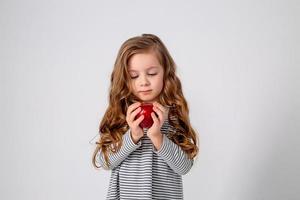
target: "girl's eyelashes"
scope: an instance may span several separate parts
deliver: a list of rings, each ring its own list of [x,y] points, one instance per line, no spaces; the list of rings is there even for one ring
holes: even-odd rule
[[[130,77],[133,79],[137,78],[137,76],[135,77]]]
[[[147,75],[153,76],[157,75],[157,73],[153,73],[155,74],[149,74]],[[133,76],[135,77],[130,77],[133,79],[137,78],[139,76]]]

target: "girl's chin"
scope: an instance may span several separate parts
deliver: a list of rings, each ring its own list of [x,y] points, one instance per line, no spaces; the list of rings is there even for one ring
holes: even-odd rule
[[[138,101],[147,103],[151,103],[155,102],[157,98],[149,97],[151,96],[146,97],[142,95],[140,96],[140,95],[136,97],[138,97]]]

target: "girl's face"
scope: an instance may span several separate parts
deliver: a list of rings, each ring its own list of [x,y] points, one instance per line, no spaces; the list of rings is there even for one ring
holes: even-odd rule
[[[155,54],[153,53],[139,53],[134,55],[130,58],[129,63],[128,70],[131,78],[130,82],[133,89],[133,94],[144,102],[152,103],[157,100],[163,87],[163,80],[164,72],[163,68],[160,64]]]

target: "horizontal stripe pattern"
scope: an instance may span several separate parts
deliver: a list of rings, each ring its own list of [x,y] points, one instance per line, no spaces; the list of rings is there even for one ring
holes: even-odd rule
[[[183,200],[183,193],[182,176],[189,172],[189,171],[193,165],[193,160],[188,158],[185,152],[176,144],[166,136],[172,127],[170,125],[166,119],[161,129],[163,136],[163,142],[160,149],[156,150],[148,136],[146,135],[147,129],[144,129],[144,135],[136,145],[132,140],[130,134],[130,128],[123,136],[123,144],[120,150],[114,154],[109,154],[110,167],[111,173],[106,199],[109,200],[148,200],[152,199],[163,200]],[[106,167],[103,156],[99,150],[97,157],[97,162],[102,166]]]

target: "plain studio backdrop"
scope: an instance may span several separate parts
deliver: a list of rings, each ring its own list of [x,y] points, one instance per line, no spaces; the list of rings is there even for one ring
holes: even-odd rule
[[[185,199],[228,200],[300,200],[300,155],[300,118],[299,114],[300,90],[300,51],[299,32],[300,6],[299,1],[268,1],[264,0],[232,1],[79,1],[64,0],[56,1],[20,1],[7,0],[0,2],[1,127],[1,142],[0,199],[19,200],[49,200],[70,199],[75,200],[94,199],[105,200],[111,171],[93,169],[91,161],[94,146],[88,142],[98,133],[99,123],[108,105],[108,90],[114,62],[121,44],[128,38],[145,33],[153,33],[159,36],[167,46],[178,67],[178,74],[183,86],[183,91],[189,105],[191,124],[199,134],[200,143],[200,152],[191,171],[183,177]]]

